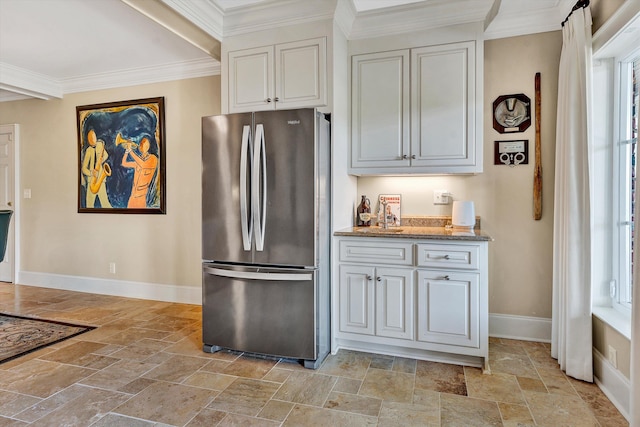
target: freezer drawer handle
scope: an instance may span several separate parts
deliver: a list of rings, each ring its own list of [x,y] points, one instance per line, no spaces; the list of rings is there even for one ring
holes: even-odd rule
[[[240,205],[241,225],[243,248],[246,252],[251,250],[251,237],[253,233],[253,220],[252,222],[253,213],[249,214],[247,206],[247,168],[251,159],[247,159],[247,154],[252,158],[251,141],[251,127],[246,124],[243,128],[241,150],[240,173]]]
[[[209,267],[205,267],[204,271],[210,274],[224,277],[246,279],[280,281],[310,281],[314,279],[312,273],[302,273],[298,274],[294,273],[291,274],[287,273],[264,273],[241,271],[236,271]]]

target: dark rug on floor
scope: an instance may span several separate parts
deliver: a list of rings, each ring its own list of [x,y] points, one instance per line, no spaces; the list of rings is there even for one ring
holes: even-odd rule
[[[81,334],[96,328],[90,326],[78,325],[50,320],[33,318],[0,313],[0,363],[6,362],[41,348]]]

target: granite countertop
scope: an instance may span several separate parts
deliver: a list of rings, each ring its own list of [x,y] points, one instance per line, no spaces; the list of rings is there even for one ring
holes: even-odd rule
[[[446,240],[473,241],[491,241],[494,240],[480,229],[480,221],[477,217],[476,226],[473,230],[452,228],[450,225],[450,217],[410,217],[408,218],[402,217],[400,226],[385,229],[377,226],[363,227],[351,227],[334,232],[334,236],[365,237],[396,238],[421,239]]]

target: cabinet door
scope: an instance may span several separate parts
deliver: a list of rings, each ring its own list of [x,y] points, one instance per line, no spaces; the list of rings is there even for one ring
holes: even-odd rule
[[[409,65],[409,49],[387,52],[352,56],[352,127],[351,150],[351,169],[370,168],[400,167],[409,165]]]
[[[229,74],[228,83],[229,113],[268,110],[275,110],[275,103],[272,99],[274,95],[273,60],[273,46],[269,46],[229,52]]]
[[[376,336],[413,340],[414,336],[413,282],[413,270],[407,269],[380,268],[376,270],[375,294],[376,306]]]
[[[320,38],[309,40],[275,45],[276,105],[276,109],[287,109],[303,107],[313,107],[326,105],[326,75],[326,38]]]
[[[375,274],[374,267],[361,266],[341,265],[340,270],[339,293],[339,319],[340,331],[372,335],[374,334],[374,295],[372,282]]]
[[[445,271],[418,270],[418,340],[428,342],[478,348],[480,344],[479,339],[479,273],[461,273]]]
[[[412,123],[411,142],[412,167],[440,167],[450,172],[465,172],[465,167],[470,172],[476,172],[475,119],[475,42],[458,43],[428,47],[411,50],[411,88],[412,92],[411,119]]]

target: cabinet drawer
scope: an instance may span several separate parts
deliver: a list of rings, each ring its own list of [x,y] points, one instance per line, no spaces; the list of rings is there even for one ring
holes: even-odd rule
[[[417,244],[417,266],[424,267],[455,269],[475,270],[479,268],[479,255],[480,249],[479,245],[451,245],[429,244]]]
[[[369,243],[353,240],[340,240],[340,262],[352,262],[374,264],[409,265],[413,265],[413,258],[412,254],[413,244],[411,243],[380,242],[378,241]]]

